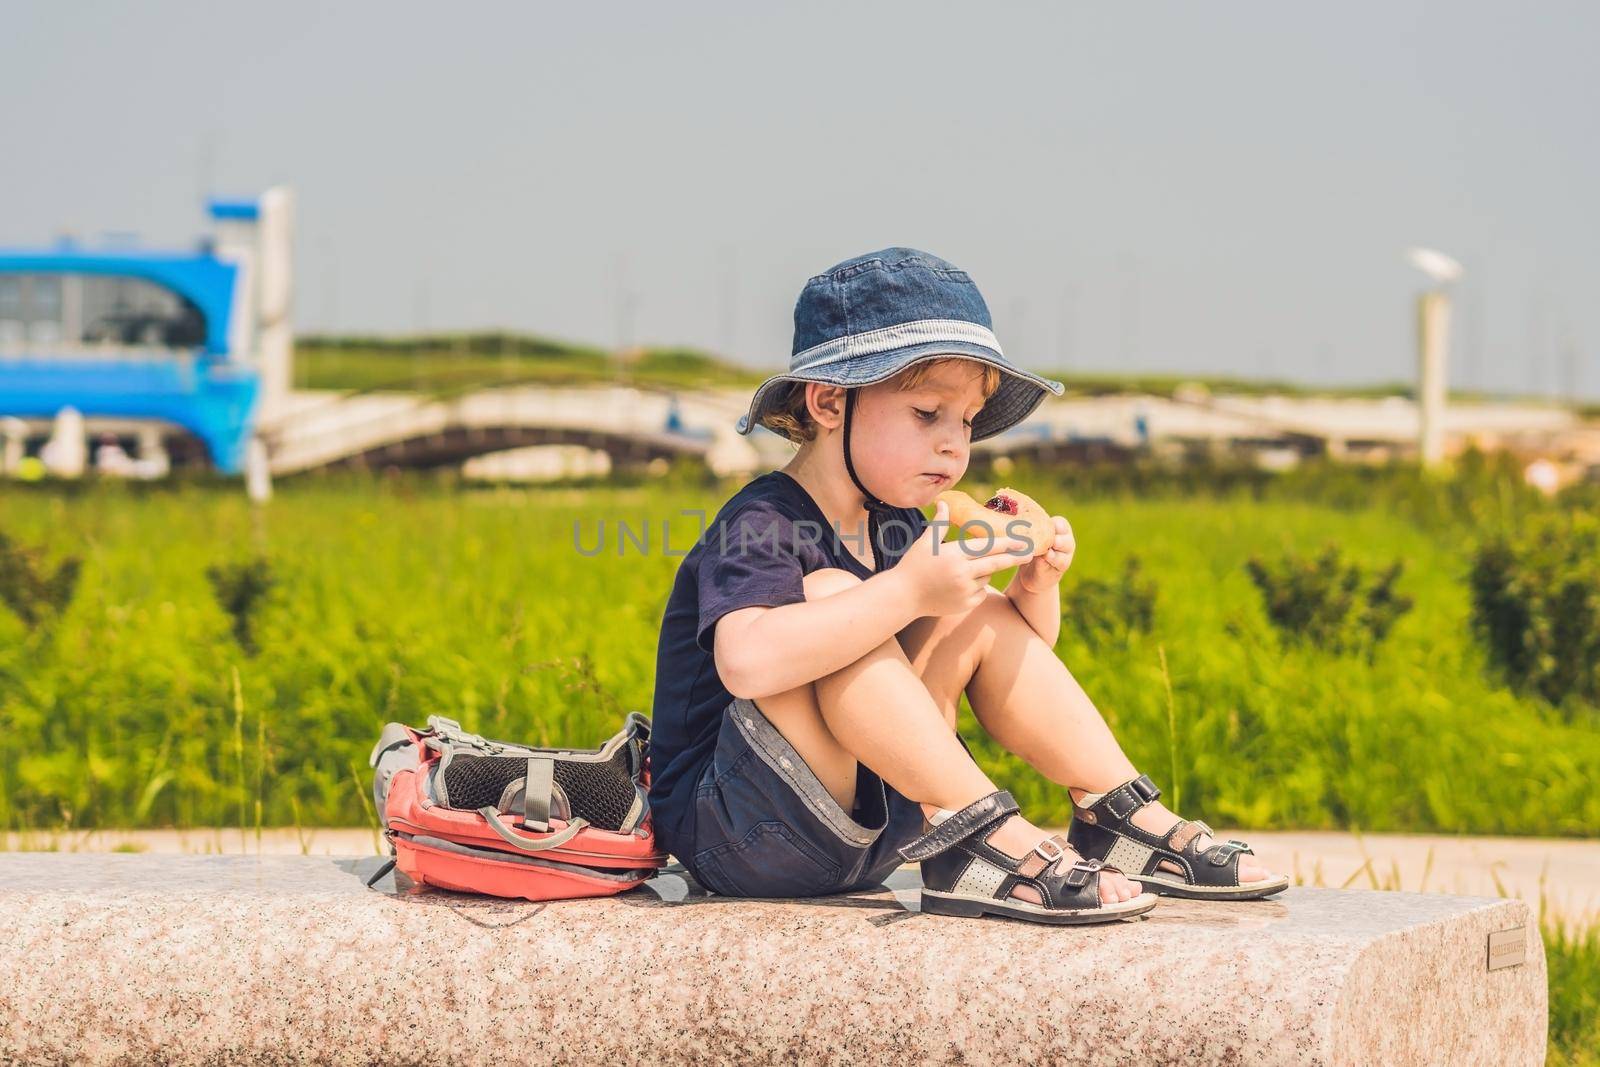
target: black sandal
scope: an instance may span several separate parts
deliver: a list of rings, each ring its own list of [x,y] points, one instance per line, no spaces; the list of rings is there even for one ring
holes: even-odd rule
[[[1050,924],[1083,924],[1131,918],[1151,910],[1157,903],[1155,895],[1147,892],[1123,902],[1101,903],[1099,892],[1100,872],[1116,869],[1096,860],[1072,856],[1072,846],[1059,834],[1041,842],[1022,859],[1013,858],[989,845],[986,839],[998,825],[1020,809],[1008,791],[996,791],[955,812],[940,811],[931,830],[898,850],[906,860],[921,862],[922,877],[921,910],[926,913],[971,917],[994,915]],[[1030,885],[1040,894],[1042,905],[1011,896],[1018,885]]]
[[[1239,880],[1240,856],[1254,853],[1250,846],[1238,840],[1215,843],[1202,850],[1197,847],[1202,836],[1216,837],[1204,821],[1180,821],[1162,837],[1147,832],[1129,822],[1131,814],[1162,795],[1149,778],[1142,775],[1106,793],[1086,808],[1075,803],[1074,818],[1068,832],[1069,841],[1083,856],[1099,858],[1128,872],[1128,876],[1155,893],[1193,899],[1222,900],[1254,900],[1280,892],[1290,884],[1287,875],[1241,884]]]

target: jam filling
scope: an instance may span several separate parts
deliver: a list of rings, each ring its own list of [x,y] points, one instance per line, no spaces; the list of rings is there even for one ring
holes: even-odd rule
[[[1018,514],[1019,506],[1016,500],[1002,495],[996,495],[984,504],[985,508],[1010,515]]]

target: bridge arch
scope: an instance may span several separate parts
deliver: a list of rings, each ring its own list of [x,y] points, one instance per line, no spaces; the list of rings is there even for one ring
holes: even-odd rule
[[[473,457],[520,448],[549,445],[575,445],[606,452],[615,468],[638,467],[658,458],[673,459],[687,455],[704,461],[710,442],[676,435],[643,435],[603,430],[549,425],[510,424],[494,426],[449,426],[436,431],[405,436],[378,443],[318,465],[320,469],[403,467],[423,469],[458,465]]]

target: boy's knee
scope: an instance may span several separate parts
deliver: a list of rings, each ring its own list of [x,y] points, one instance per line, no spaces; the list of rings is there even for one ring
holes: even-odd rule
[[[804,594],[809,601],[832,595],[862,583],[861,579],[841,569],[835,568],[823,568],[805,575],[803,579]]]

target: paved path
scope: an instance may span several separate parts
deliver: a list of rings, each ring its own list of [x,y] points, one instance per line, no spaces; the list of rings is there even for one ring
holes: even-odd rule
[[[1570,923],[1600,923],[1600,841],[1540,838],[1251,831],[1231,834],[1249,842],[1267,864],[1292,874],[1297,884],[1338,888],[1430,891],[1489,896],[1514,896],[1548,906],[1552,915]]]
[[[1291,874],[1296,884],[1337,888],[1433,891],[1482,896],[1513,896],[1549,906],[1553,915],[1572,923],[1600,922],[1600,840],[1310,832],[1219,831],[1249,841],[1266,865]],[[381,850],[381,840],[374,831],[348,828],[301,830],[286,828],[249,832],[225,829],[6,834],[6,849],[101,852],[118,850],[163,854],[371,855]]]

